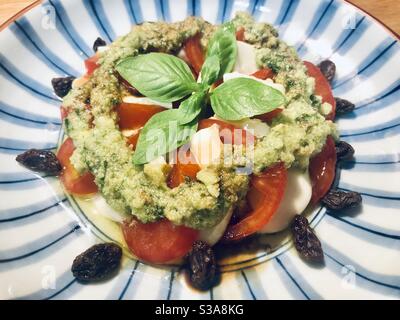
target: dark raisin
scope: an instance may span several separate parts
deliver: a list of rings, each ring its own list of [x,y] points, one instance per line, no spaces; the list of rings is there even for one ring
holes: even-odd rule
[[[192,249],[188,255],[188,263],[189,277],[191,285],[197,289],[202,290],[207,290],[214,286],[218,282],[217,269],[217,265],[214,253],[212,249],[209,245],[204,242],[200,241],[196,241],[193,245]]]
[[[337,159],[340,161],[344,161],[352,159],[354,155],[355,151],[353,147],[351,145],[344,141],[340,141],[338,142],[337,142],[335,147],[337,156]]]
[[[76,257],[73,262],[71,269],[74,277],[81,282],[87,282],[103,280],[113,274],[120,266],[122,255],[122,249],[117,245],[113,243],[103,243],[101,244],[96,244]]]
[[[28,168],[32,170],[36,171],[50,175],[57,175],[62,171],[62,167],[58,159],[54,153],[48,150],[44,150],[30,149],[21,154],[16,157],[16,161]]]
[[[67,76],[69,77],[65,77],[53,78],[51,81],[55,94],[61,98],[62,98],[68,94],[72,87],[72,83],[75,79],[75,77],[71,76]]]
[[[296,215],[291,224],[291,229],[294,239],[295,247],[301,256],[307,260],[314,262],[321,262],[324,260],[323,251],[319,240],[313,230],[309,225],[308,220],[304,217],[300,215]]]
[[[360,194],[356,192],[351,192],[353,191],[348,192],[339,190],[330,190],[321,201],[327,207],[332,210],[341,210],[345,209],[358,207],[362,202],[362,198]]]
[[[106,46],[106,44],[107,46],[106,41],[99,37],[94,41],[93,46],[93,51],[96,52],[97,52],[99,47]]]
[[[323,60],[318,66],[322,73],[329,82],[332,82],[333,78],[334,79],[336,71],[336,67],[334,63],[332,61],[328,60]]]
[[[336,114],[340,115],[352,112],[355,108],[355,105],[349,101],[347,100],[336,97],[335,96],[336,106]]]

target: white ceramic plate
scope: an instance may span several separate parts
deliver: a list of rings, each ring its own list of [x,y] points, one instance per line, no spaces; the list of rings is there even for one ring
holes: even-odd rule
[[[27,13],[0,33],[0,298],[61,299],[319,299],[327,298],[362,299],[400,298],[400,46],[395,37],[377,22],[349,4],[336,0],[239,0],[235,1],[197,0],[71,0],[67,1],[49,0]],[[19,166],[14,160],[16,155],[29,148],[56,148],[62,134],[59,113],[60,100],[53,93],[50,82],[53,77],[67,75],[78,76],[84,72],[83,60],[93,54],[91,47],[98,35],[108,42],[129,31],[131,24],[149,20],[178,21],[190,15],[199,15],[215,24],[231,18],[236,10],[248,10],[257,20],[272,23],[279,31],[282,38],[298,49],[302,58],[316,62],[328,57],[337,64],[338,73],[333,85],[335,95],[353,101],[357,108],[353,115],[340,118],[338,122],[343,140],[350,142],[356,149],[355,161],[344,164],[338,187],[363,193],[363,209],[348,215],[330,213],[320,207],[308,216],[322,243],[325,254],[325,268],[315,268],[303,262],[285,236],[272,238],[273,250],[239,257],[234,261],[222,262],[223,278],[221,284],[208,292],[199,293],[189,288],[180,272],[173,268],[156,268],[125,258],[121,272],[112,280],[94,285],[81,285],[73,279],[70,269],[73,258],[95,242],[108,239],[114,233],[99,220],[93,220],[78,203],[66,198],[56,178],[41,177]]]

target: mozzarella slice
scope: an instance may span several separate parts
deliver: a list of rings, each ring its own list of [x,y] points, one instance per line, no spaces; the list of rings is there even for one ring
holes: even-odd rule
[[[113,221],[118,222],[123,222],[127,217],[127,215],[118,212],[112,208],[100,194],[98,194],[92,198],[91,201],[93,207],[93,211],[97,214],[105,217]]]
[[[264,228],[259,233],[274,233],[282,230],[288,227],[290,223],[296,214],[301,214],[308,205],[311,199],[312,191],[312,187],[308,172],[303,172],[297,169],[290,169],[288,172],[288,178],[286,190],[282,201],[278,210]]]
[[[136,104],[149,105],[154,105],[161,106],[167,108],[172,108],[172,103],[165,103],[153,100],[146,97],[138,97],[131,95],[133,96],[127,96],[123,98],[123,102],[128,103]]]
[[[221,239],[224,234],[230,220],[233,212],[233,208],[230,208],[223,220],[216,226],[212,228],[201,230],[199,236],[199,240],[203,241],[207,243],[211,246],[215,244]]]
[[[219,129],[218,125],[214,124],[208,128],[203,129],[194,134],[190,142],[190,150],[194,157],[197,163],[202,167],[206,167],[213,164],[217,164],[220,162],[221,154],[223,150],[223,145],[220,139],[219,133]]]
[[[251,45],[241,41],[237,41],[237,46],[238,50],[236,62],[234,69],[234,71],[236,71],[240,73],[249,75],[254,73],[255,72],[260,68],[257,67],[256,60],[256,52],[254,46]]]

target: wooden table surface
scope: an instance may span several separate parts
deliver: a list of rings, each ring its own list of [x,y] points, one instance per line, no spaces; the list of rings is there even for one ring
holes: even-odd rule
[[[400,0],[349,0],[353,3],[383,22],[396,33],[400,34]],[[0,0],[0,30],[3,28],[14,19],[41,1],[34,0]]]

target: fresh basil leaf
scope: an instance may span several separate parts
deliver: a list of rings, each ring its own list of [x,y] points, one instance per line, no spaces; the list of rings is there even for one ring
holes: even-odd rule
[[[162,53],[150,53],[148,54],[140,55],[133,57],[128,57],[118,62],[116,69],[123,78],[127,81],[141,93],[145,96],[160,102],[174,102],[200,89],[200,85],[196,82],[190,69],[184,61],[174,56]]]
[[[170,109],[156,114],[152,117],[150,119],[143,128],[140,133],[137,145],[133,157],[133,163],[139,165],[147,163],[178,148],[188,142],[197,129],[197,119],[183,125],[179,123],[180,112],[179,109]]]
[[[278,90],[252,79],[246,78],[235,78],[225,82],[214,90],[211,94],[211,105],[216,115],[221,118],[227,120],[237,120],[258,115],[269,112],[284,104],[285,102],[285,96]]]
[[[218,57],[220,64],[220,69],[218,79],[222,77],[224,73],[229,73],[233,69],[236,62],[237,54],[237,48],[236,39],[235,35],[234,30],[229,24],[225,24],[218,29],[214,34],[210,40],[208,47],[207,54],[207,58],[214,56]]]
[[[202,67],[201,72],[201,83],[209,86],[213,84],[217,79],[218,81],[220,70],[220,65],[219,58],[216,56],[209,56],[205,61]]]
[[[186,124],[192,121],[198,117],[201,111],[204,104],[207,93],[206,91],[201,91],[195,93],[187,99],[181,103],[178,110],[180,111],[177,119],[181,125]]]

